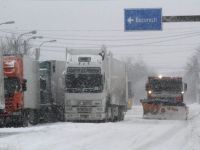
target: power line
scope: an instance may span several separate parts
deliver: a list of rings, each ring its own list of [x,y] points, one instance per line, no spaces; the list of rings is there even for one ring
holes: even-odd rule
[[[198,32],[193,33],[192,31],[192,33],[182,34],[176,35],[166,36],[162,38],[176,37],[178,38],[171,38],[167,40],[163,40],[150,42],[143,43],[131,44],[127,44],[115,45],[111,45],[107,44],[106,43],[107,47],[111,48],[124,47],[128,47],[143,46],[152,46],[150,45],[155,44],[171,41],[173,41],[186,38],[191,37],[195,37],[200,35],[200,33]],[[76,40],[74,39],[70,39],[52,37],[50,37],[55,39],[70,40]],[[75,39],[78,40],[89,40],[87,39]],[[121,39],[114,39],[118,41],[121,40],[123,39]],[[65,48],[60,46],[58,47],[56,48]],[[139,40],[144,40],[145,38],[141,39]],[[99,38],[98,40],[96,39],[95,41],[99,41]],[[95,44],[93,45],[94,44],[90,44],[94,46],[96,45]],[[8,33],[12,33],[14,32],[10,32]],[[99,48],[99,45],[97,45],[95,46],[98,46]],[[92,40],[94,39],[89,39]],[[6,32],[8,32],[7,30]],[[188,36],[189,35],[191,36]]]
[[[109,32],[107,31],[112,32],[124,32],[124,29],[120,28],[115,28],[117,29],[39,29],[36,31],[40,32],[41,30],[41,32],[45,31],[52,32],[65,32],[63,31],[70,32]],[[190,30],[199,29],[199,27],[180,27],[174,28],[174,27],[172,28],[166,28],[165,31],[172,30]],[[31,29],[18,29],[18,31],[29,31],[33,29]],[[194,23],[197,24],[199,23]],[[5,29],[8,30],[10,29]]]
[[[184,50],[182,49],[177,50],[177,49],[175,50],[171,50],[165,51],[167,50],[162,51],[158,51],[144,52],[145,51],[141,52],[126,52],[120,53],[112,50],[112,52],[113,52],[118,55],[132,55],[130,54],[135,55],[150,55],[154,54],[152,55],[157,54],[165,54],[178,53],[182,53],[182,54],[186,53],[190,53],[192,52],[185,49]],[[64,52],[65,54],[65,49],[61,50],[55,50],[56,46],[42,46],[46,48],[42,48],[41,51],[46,50],[46,51],[55,52]],[[83,49],[81,50],[88,49],[85,47],[79,47],[79,49]],[[50,48],[55,48],[53,49],[48,49]]]
[[[116,41],[134,41],[138,40],[136,41],[143,40],[151,40],[165,38],[170,38],[183,36],[188,35],[197,35],[195,34],[199,35],[200,33],[200,32],[191,32],[193,33],[181,34],[177,35],[165,36],[155,37],[143,38],[139,38],[123,39],[104,39],[106,38],[102,39],[97,39],[91,38],[93,39],[79,38],[65,38],[50,36],[44,36],[47,38],[53,38],[62,40],[73,41],[105,41],[103,42],[107,41],[105,42]]]
[[[96,36],[86,36],[86,37],[89,37],[93,39],[81,38],[65,38],[58,36],[60,35],[56,36],[44,36],[47,38],[54,38],[62,40],[71,40],[78,41],[76,40],[81,41],[129,41],[136,40],[134,41],[139,40],[150,40],[157,39],[166,38],[177,37],[187,35],[196,34],[200,33],[200,31],[194,31],[196,32],[192,31],[194,32],[183,32],[179,34],[170,35],[166,36],[167,35],[163,36],[157,36],[149,37],[133,38],[121,38],[121,35],[120,38],[116,36],[108,36],[113,38],[111,39],[104,39],[107,38],[107,36],[100,36],[105,38],[103,39],[98,39],[94,39],[94,37],[96,38]],[[19,34],[21,33],[10,31],[0,30],[2,32],[14,34]],[[79,37],[85,37],[85,36],[78,36]],[[77,37],[77,36],[73,36],[73,37]],[[48,35],[50,34],[45,34]],[[69,37],[68,35],[67,37]]]
[[[67,34],[63,35],[59,34],[55,33],[57,34],[45,33],[46,34],[42,33],[43,35],[52,36],[67,37],[74,37],[78,38],[76,37],[86,38],[84,37],[89,38],[97,38],[102,37],[100,38],[104,37],[102,38],[109,38],[107,37],[112,38],[120,38],[118,37],[122,38],[126,37],[124,38],[130,37],[128,38],[135,36],[134,34],[130,35],[124,35],[126,36],[122,35],[117,34],[119,35],[95,35],[97,34],[89,36],[88,34],[86,35],[76,35],[72,34],[74,35]],[[153,36],[153,37],[151,36],[147,38],[165,38],[166,36],[167,35],[171,35],[168,37],[175,36],[179,36],[179,34],[177,35],[178,34],[173,35],[169,34],[165,34],[165,36]],[[180,31],[181,35],[183,34],[187,34],[199,32],[200,31],[196,31],[192,30],[193,31],[181,32]],[[134,40],[136,40],[139,38],[134,38]],[[144,39],[144,35],[141,36],[143,36],[142,39]]]

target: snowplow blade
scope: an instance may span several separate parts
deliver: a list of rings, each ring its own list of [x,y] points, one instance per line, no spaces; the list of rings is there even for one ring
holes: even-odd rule
[[[178,120],[187,120],[188,112],[188,107],[184,105],[180,106],[166,105],[161,104],[157,103],[148,103],[142,102],[143,110],[143,118],[148,119],[161,119]]]

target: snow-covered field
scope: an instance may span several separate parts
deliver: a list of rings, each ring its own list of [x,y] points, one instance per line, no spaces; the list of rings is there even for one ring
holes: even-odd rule
[[[196,104],[189,105],[189,118],[187,121],[169,120],[148,120],[142,119],[142,108],[139,106],[134,106],[132,110],[128,111],[125,121],[121,122],[113,123],[57,123],[51,124],[41,125],[25,128],[4,128],[0,129],[0,150],[200,150],[200,105]]]

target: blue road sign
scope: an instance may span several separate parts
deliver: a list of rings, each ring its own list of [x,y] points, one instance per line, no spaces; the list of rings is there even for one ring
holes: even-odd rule
[[[125,9],[124,15],[125,27],[125,31],[129,31],[144,30],[162,30],[162,9],[160,8],[152,9],[148,8],[146,9]]]

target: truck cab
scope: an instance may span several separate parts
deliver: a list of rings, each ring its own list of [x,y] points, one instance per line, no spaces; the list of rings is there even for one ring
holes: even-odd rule
[[[4,56],[3,64],[4,72],[4,85],[5,103],[5,112],[8,113],[8,114],[19,110],[22,109],[23,105],[24,90],[25,92],[26,90],[26,81],[27,80],[23,79],[23,65],[21,57],[13,56]]]
[[[70,58],[66,65],[65,77],[65,112],[66,112],[65,116],[66,120],[103,120],[105,117],[105,107],[106,103],[105,80],[105,72],[104,68],[105,68],[102,56],[98,55],[75,55]]]
[[[150,100],[158,99],[160,100],[167,101],[170,103],[182,103],[183,101],[183,95],[185,91],[186,93],[187,88],[187,84],[183,83],[181,77],[163,77],[159,76],[161,77],[149,77],[148,79],[148,83],[146,84],[147,98]]]

